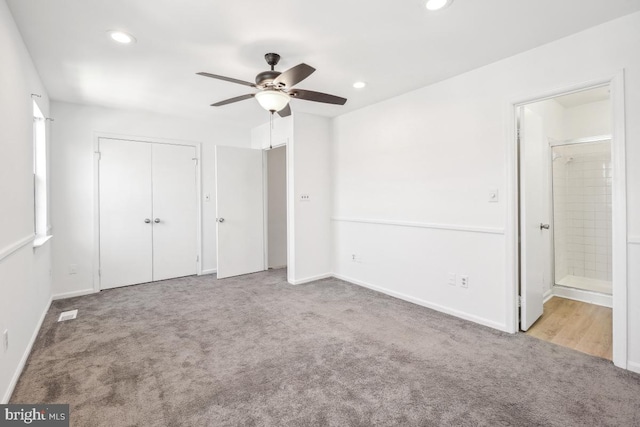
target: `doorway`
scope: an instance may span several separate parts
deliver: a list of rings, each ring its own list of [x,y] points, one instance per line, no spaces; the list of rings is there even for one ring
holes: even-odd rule
[[[267,213],[266,224],[266,264],[269,269],[281,269],[287,267],[287,169],[286,164],[287,146],[281,146],[266,150],[266,193],[265,200],[267,205],[265,211]]]
[[[287,214],[287,147],[283,145],[269,150],[220,146],[216,146],[216,204],[217,278],[222,279],[266,270],[270,268],[283,268],[287,266],[288,249],[287,240],[288,227]]]
[[[623,104],[612,93],[621,93],[620,82],[614,78],[602,83],[515,104],[517,137],[517,237],[518,329],[536,337],[598,356],[613,359],[617,366],[626,367],[626,222],[624,164]]]

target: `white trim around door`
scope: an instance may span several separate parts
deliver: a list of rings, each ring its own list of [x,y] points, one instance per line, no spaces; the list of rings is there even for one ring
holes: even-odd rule
[[[614,75],[601,78],[567,87],[516,99],[508,103],[505,117],[509,118],[506,130],[507,179],[506,188],[507,223],[506,228],[506,277],[507,289],[505,302],[509,332],[515,333],[519,330],[518,307],[519,264],[519,238],[518,234],[519,210],[517,128],[517,108],[520,106],[596,87],[609,85],[612,108],[612,161],[614,172],[612,184],[612,214],[613,296],[613,361],[616,366],[627,370],[628,364],[627,283],[627,244],[626,177],[624,83],[624,69]]]

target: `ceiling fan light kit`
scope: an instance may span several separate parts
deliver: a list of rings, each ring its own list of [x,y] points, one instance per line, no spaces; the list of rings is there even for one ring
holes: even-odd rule
[[[217,107],[255,97],[262,108],[272,113],[278,112],[281,117],[286,117],[292,114],[289,104],[291,98],[337,105],[344,105],[348,99],[329,94],[300,89],[293,89],[294,86],[311,75],[316,69],[306,64],[302,63],[283,72],[279,72],[274,69],[280,59],[280,55],[273,53],[266,53],[265,59],[271,69],[258,74],[255,79],[255,84],[237,79],[204,72],[196,73],[199,75],[255,88],[260,92],[239,96],[211,104]]]
[[[255,97],[260,105],[266,110],[272,112],[278,112],[285,108],[290,100],[290,96],[286,93],[281,91],[270,89],[265,90],[255,94]]]

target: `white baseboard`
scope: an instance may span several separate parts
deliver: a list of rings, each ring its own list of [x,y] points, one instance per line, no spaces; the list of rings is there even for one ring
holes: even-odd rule
[[[55,300],[65,299],[75,297],[87,295],[95,293],[98,293],[92,288],[88,289],[81,290],[63,293],[53,295],[52,299]]]
[[[495,329],[505,332],[510,332],[509,328],[504,324],[473,315],[454,309],[417,298],[358,280],[345,276],[337,274],[333,274],[334,277],[351,283],[360,286],[400,299],[440,312],[489,327]]]
[[[217,274],[217,269],[208,269],[206,270],[202,270],[201,275]]]
[[[584,290],[555,285],[552,289],[552,294],[555,296],[598,305],[611,308],[612,306],[612,296],[603,294],[596,292],[592,292]]]
[[[545,303],[549,300],[554,296],[552,290],[550,289],[545,292],[544,291],[543,298],[543,303]]]
[[[627,364],[627,369],[630,371],[640,374],[640,363],[628,361]]]
[[[11,397],[30,354],[36,339],[53,300],[51,297],[42,314],[25,350],[12,379],[2,399],[1,404],[7,404]]]
[[[319,280],[327,278],[334,277],[335,276],[331,273],[326,273],[324,274],[315,276],[296,280],[290,281],[288,282],[293,285],[298,285],[308,283]]]

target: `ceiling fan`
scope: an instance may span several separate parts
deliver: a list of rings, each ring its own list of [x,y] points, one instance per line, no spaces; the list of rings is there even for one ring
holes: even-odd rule
[[[204,72],[196,73],[200,75],[239,84],[259,89],[257,93],[243,95],[218,102],[210,105],[217,107],[256,97],[261,106],[272,114],[276,112],[282,117],[291,115],[289,102],[292,98],[331,104],[344,105],[347,99],[329,94],[307,90],[292,88],[297,84],[311,75],[316,69],[306,64],[302,63],[283,72],[275,71],[274,68],[280,60],[280,55],[273,53],[266,53],[265,60],[272,69],[259,73],[256,77],[254,83]]]

